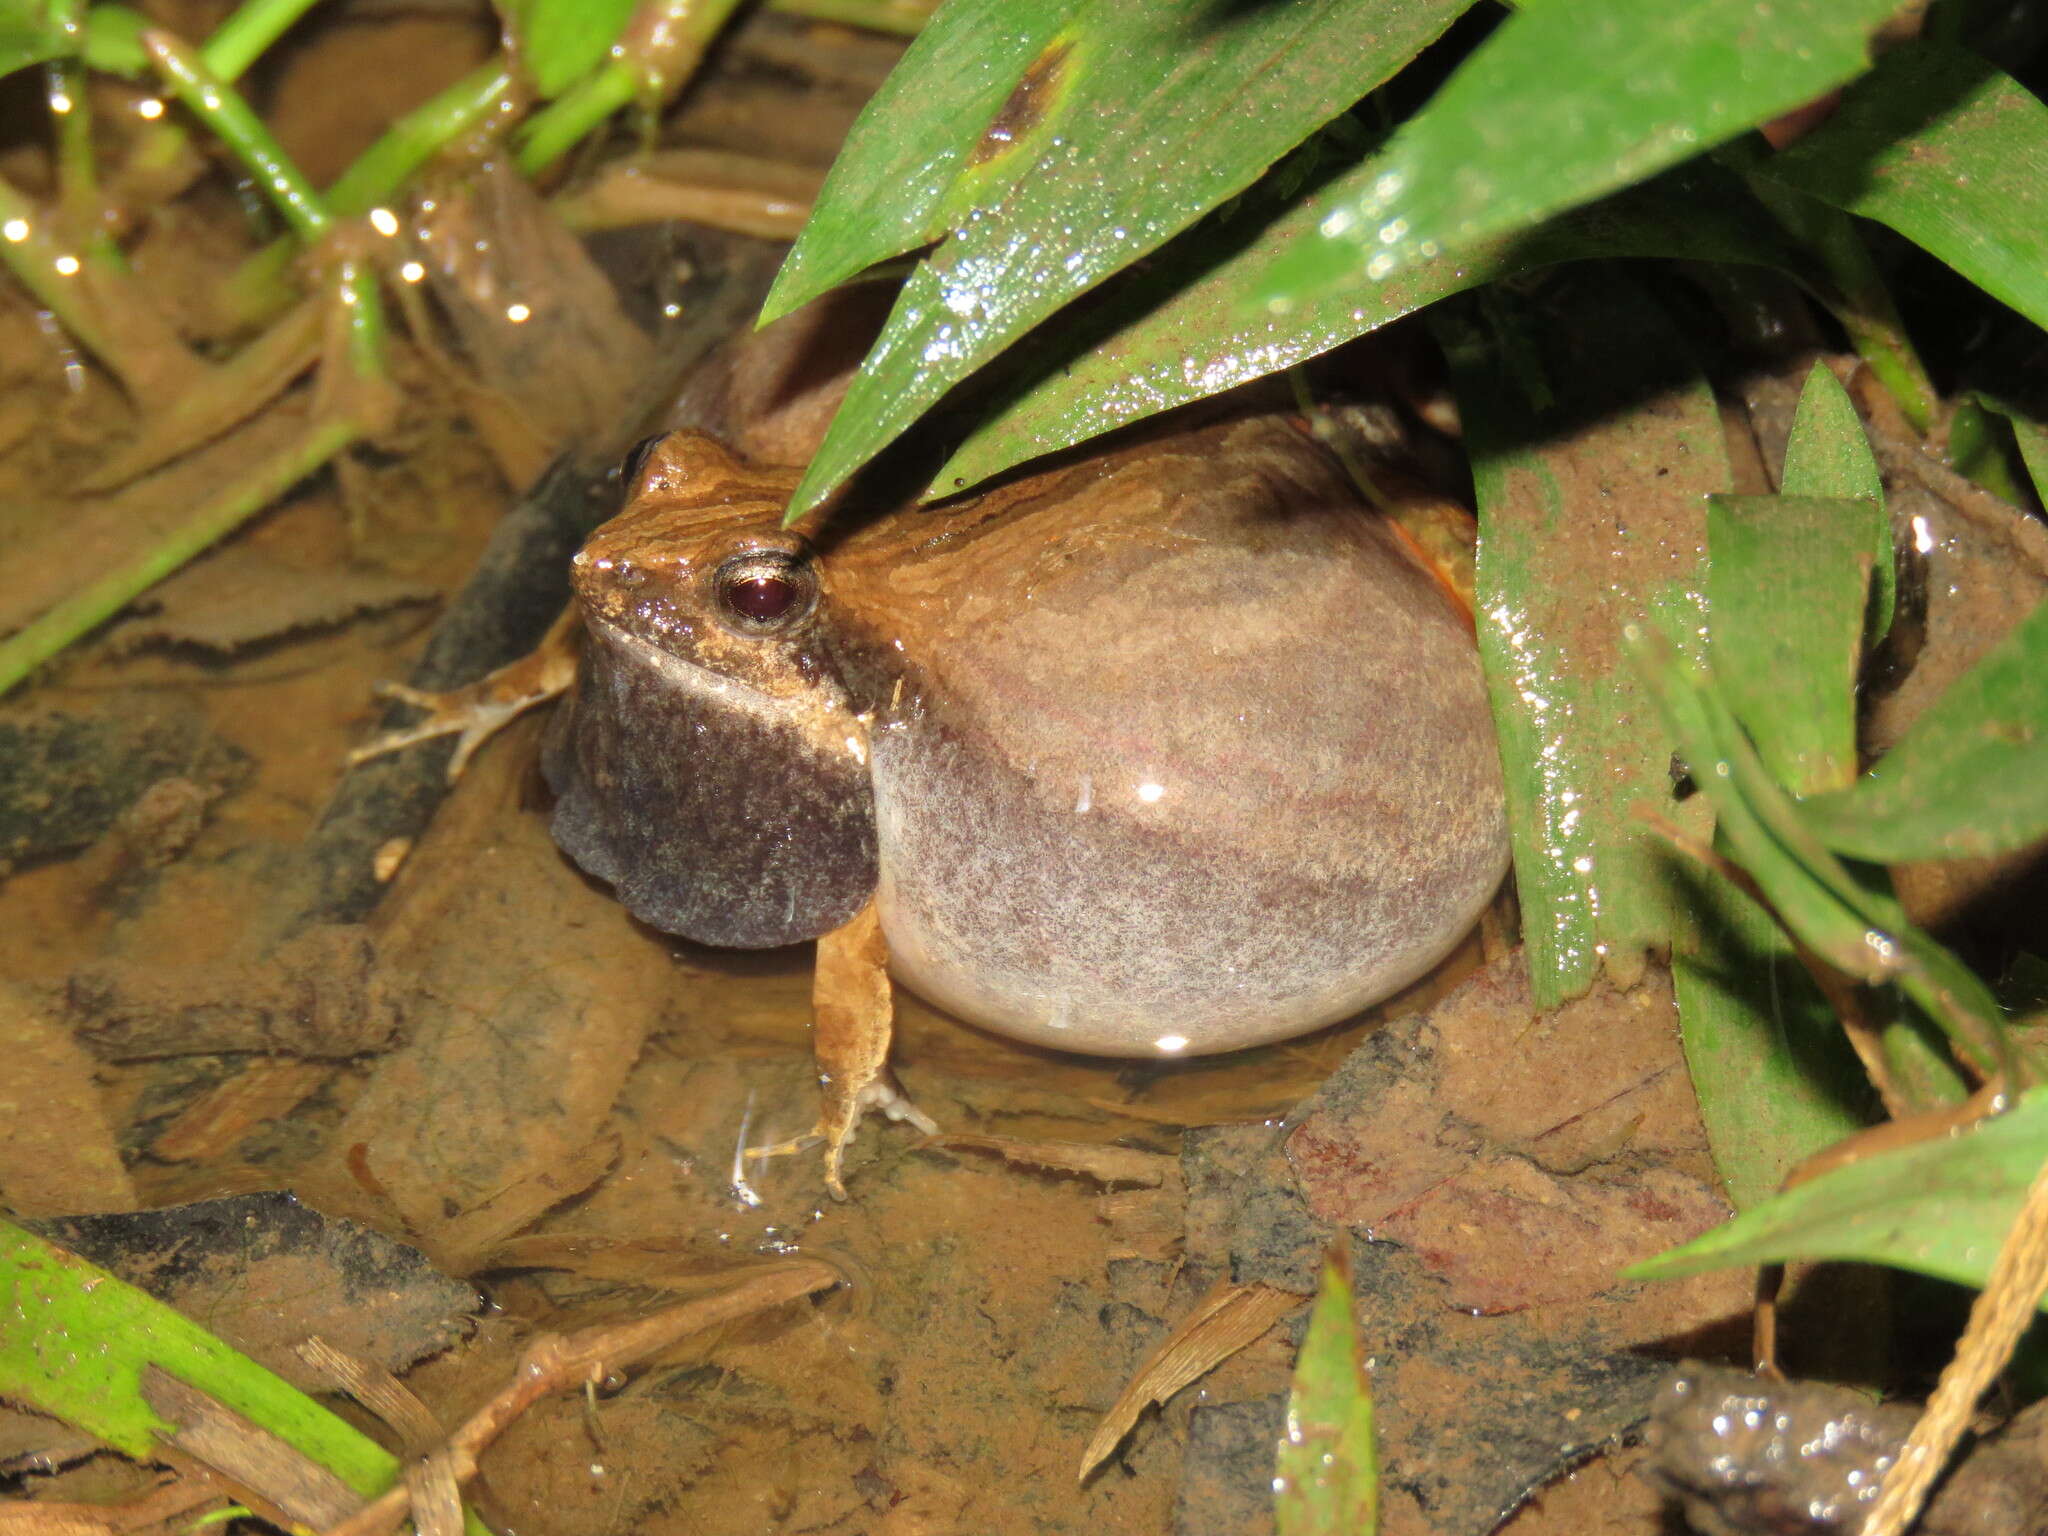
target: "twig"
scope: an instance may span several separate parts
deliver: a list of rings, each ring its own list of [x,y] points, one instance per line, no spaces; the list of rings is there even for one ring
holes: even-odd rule
[[[548,1334],[536,1338],[523,1353],[511,1382],[454,1432],[441,1452],[460,1484],[475,1475],[478,1456],[516,1419],[543,1396],[602,1380],[609,1372],[644,1360],[684,1337],[837,1286],[841,1275],[822,1263],[807,1260],[758,1274],[719,1295],[679,1304],[627,1323],[594,1327],[566,1335]],[[403,1481],[328,1531],[326,1536],[379,1536],[391,1530],[411,1507],[412,1487]]]
[[[2030,1187],[2019,1214],[2001,1246],[1983,1290],[1973,1306],[1966,1329],[1925,1410],[1885,1479],[1860,1536],[1901,1536],[1918,1517],[1927,1496],[1969,1424],[1979,1399],[2005,1365],[2048,1290],[2048,1164],[2044,1164]]]

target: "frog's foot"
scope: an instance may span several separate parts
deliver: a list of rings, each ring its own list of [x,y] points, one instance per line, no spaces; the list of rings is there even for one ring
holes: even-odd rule
[[[821,1144],[825,1145],[825,1178],[828,1190],[838,1201],[849,1198],[843,1180],[843,1157],[866,1113],[873,1109],[895,1123],[908,1123],[927,1136],[938,1135],[941,1128],[898,1088],[886,1073],[877,1076],[841,1102],[829,1092],[815,1129],[796,1138],[766,1146],[745,1149],[744,1158],[753,1161],[801,1153]]]
[[[379,682],[373,690],[378,697],[407,703],[425,712],[425,718],[410,726],[386,732],[348,754],[351,767],[426,740],[452,735],[458,740],[446,774],[451,783],[460,777],[475,751],[519,714],[567,691],[575,676],[577,649],[575,642],[577,611],[572,604],[532,652],[464,687],[443,692],[430,692],[391,682]]]

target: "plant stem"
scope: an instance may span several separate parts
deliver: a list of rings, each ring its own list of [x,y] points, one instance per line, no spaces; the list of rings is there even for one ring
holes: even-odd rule
[[[80,345],[109,363],[119,374],[118,345],[103,331],[85,296],[72,281],[82,260],[78,253],[62,247],[38,208],[8,182],[0,178],[0,261]]]
[[[125,604],[278,499],[295,484],[317,471],[361,434],[353,418],[316,423],[297,447],[259,466],[172,533],[170,537],[127,564],[109,572],[38,617],[0,645],[0,694],[9,691],[36,667],[118,612]]]
[[[618,109],[637,99],[655,104],[672,98],[694,75],[706,50],[737,6],[737,0],[651,0],[637,12],[622,33],[611,60],[527,121],[521,130],[517,166],[528,177],[538,176]]]
[[[399,189],[438,152],[497,113],[510,111],[516,100],[515,82],[501,57],[484,64],[397,120],[335,180],[323,197],[328,212],[337,219],[360,216]],[[291,237],[283,236],[244,261],[226,282],[224,308],[241,322],[259,323],[291,301],[294,291],[288,275],[296,251]]]
[[[1851,216],[1761,175],[1750,175],[1748,184],[1775,217],[1822,260],[1838,292],[1827,305],[1847,332],[1855,350],[1894,399],[1914,431],[1924,436],[1934,423],[1939,405],[1937,394],[1913,346],[1895,304]]]
[[[206,67],[224,82],[237,79],[312,6],[315,0],[247,0],[211,34],[200,51]]]
[[[323,201],[240,93],[213,72],[199,53],[168,32],[153,28],[144,31],[141,42],[155,67],[184,105],[234,151],[295,233],[309,244],[325,234],[331,222]]]

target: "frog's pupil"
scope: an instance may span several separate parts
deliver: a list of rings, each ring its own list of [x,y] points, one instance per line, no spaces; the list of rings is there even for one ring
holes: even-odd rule
[[[774,575],[757,575],[730,580],[725,589],[725,600],[734,611],[757,622],[767,622],[781,617],[793,604],[797,596],[796,586],[786,578]]]

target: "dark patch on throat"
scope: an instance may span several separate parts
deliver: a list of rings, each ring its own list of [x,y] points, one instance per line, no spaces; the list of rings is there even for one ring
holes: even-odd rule
[[[609,882],[634,916],[659,929],[718,947],[767,948],[817,937],[850,919],[872,893],[877,876],[872,791],[866,767],[849,753],[819,751],[796,720],[751,710],[678,681],[622,642],[593,630],[570,706],[558,711],[543,754],[543,770],[558,799],[550,828],[558,844],[588,873]]]

